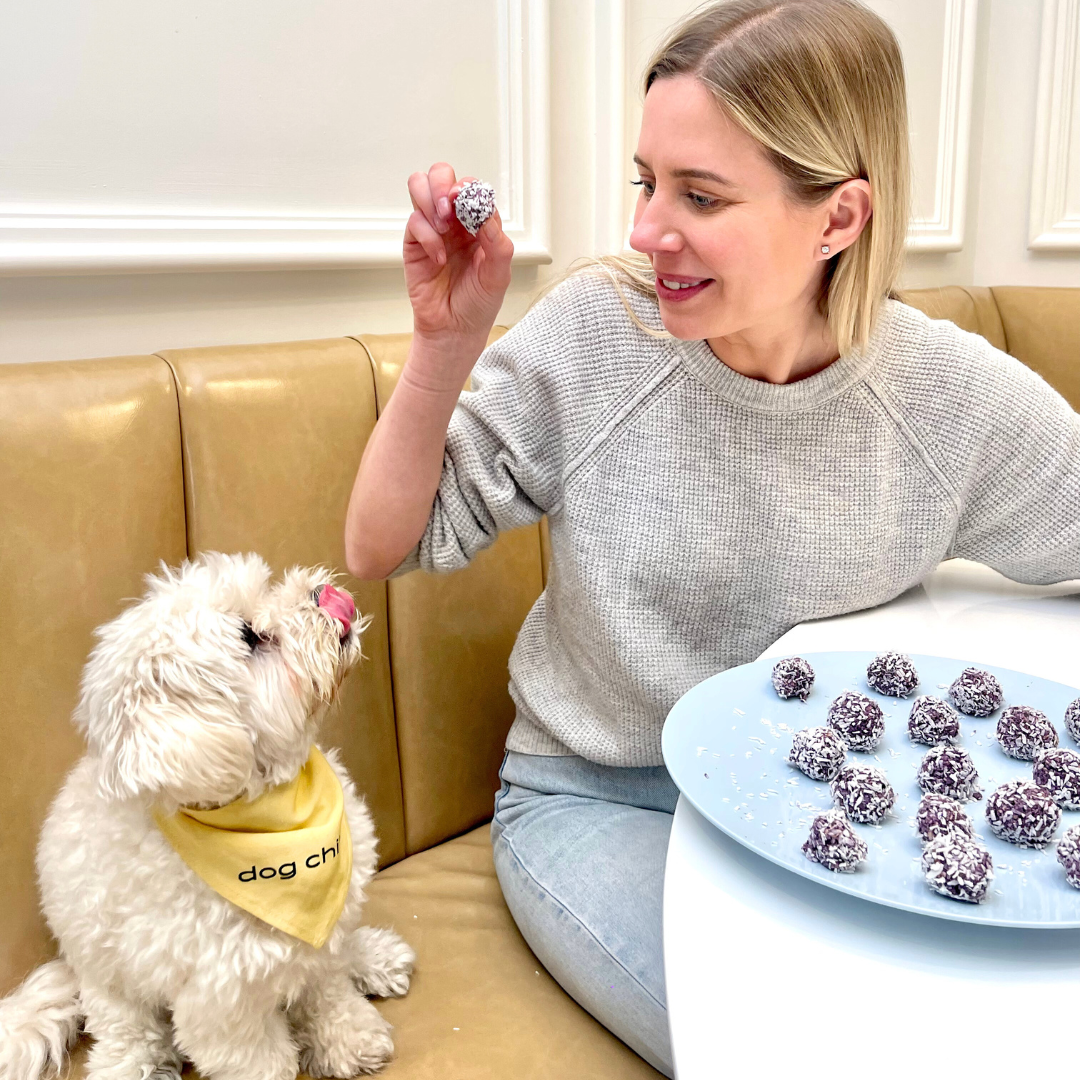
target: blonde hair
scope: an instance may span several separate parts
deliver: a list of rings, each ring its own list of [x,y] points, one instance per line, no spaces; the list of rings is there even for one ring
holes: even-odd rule
[[[855,242],[829,259],[817,304],[843,354],[866,344],[885,298],[902,299],[896,284],[902,269],[911,198],[910,156],[904,70],[899,44],[885,21],[857,0],[722,0],[692,14],[672,30],[650,59],[642,82],[645,95],[655,80],[690,74],[700,81],[730,118],[758,142],[771,164],[782,174],[788,196],[797,205],[809,208],[822,204],[839,184],[854,177],[867,180],[872,192],[873,214]],[[584,256],[547,284],[533,303],[562,280],[578,272],[607,273],[634,323],[654,337],[671,337],[667,331],[645,325],[630,307],[621,285],[656,300],[655,279],[647,255]]]

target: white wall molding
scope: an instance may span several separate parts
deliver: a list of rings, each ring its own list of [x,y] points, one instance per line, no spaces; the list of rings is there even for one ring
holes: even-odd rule
[[[934,211],[930,218],[911,218],[906,247],[910,251],[939,252],[959,251],[963,248],[972,109],[978,0],[945,0],[944,35],[937,153],[935,166]]]
[[[626,148],[626,21],[625,0],[594,0],[592,18],[594,54],[591,128],[595,133],[593,143],[594,209],[593,254],[612,254],[626,250],[627,224],[624,216],[627,175]]]
[[[154,216],[127,214],[111,205],[109,213],[51,214],[23,212],[7,203],[0,217],[0,275],[66,274],[386,267],[401,266],[403,233],[411,207],[399,214],[313,215],[278,216],[252,215],[215,216],[197,213]],[[497,186],[504,229],[515,244],[515,264],[551,263],[549,151],[549,0],[496,0],[498,53],[499,176]]]
[[[1034,147],[1028,248],[1036,250],[1080,251],[1080,209],[1069,210],[1069,178],[1072,171],[1073,206],[1080,208],[1080,100],[1080,0],[1044,0]]]

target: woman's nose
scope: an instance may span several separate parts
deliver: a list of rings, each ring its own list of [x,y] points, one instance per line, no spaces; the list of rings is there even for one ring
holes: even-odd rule
[[[647,254],[678,251],[682,245],[681,235],[666,222],[654,195],[653,199],[646,204],[636,222],[629,239],[629,246],[637,251]]]

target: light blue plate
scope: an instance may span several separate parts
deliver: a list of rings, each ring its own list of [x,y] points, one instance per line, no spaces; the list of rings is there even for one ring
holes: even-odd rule
[[[867,900],[930,916],[991,925],[1046,929],[1080,928],[1080,891],[1068,885],[1052,844],[1040,851],[1011,845],[993,836],[984,818],[985,797],[1006,780],[1031,777],[1031,764],[1006,757],[992,737],[1000,711],[983,720],[962,716],[960,745],[969,751],[979,772],[984,800],[965,804],[978,834],[994,856],[995,876],[986,899],[978,905],[951,900],[930,890],[920,869],[921,845],[914,828],[914,814],[921,796],[914,774],[928,748],[907,739],[907,720],[913,698],[926,693],[947,700],[947,687],[965,667],[974,666],[994,673],[1004,690],[1004,705],[1027,704],[1043,711],[1057,728],[1061,746],[1077,749],[1064,729],[1063,713],[1080,689],[1004,668],[933,656],[910,654],[921,679],[916,692],[905,700],[877,694],[866,684],[865,671],[875,652],[841,651],[801,654],[815,669],[816,681],[806,702],[777,697],[770,680],[777,657],[756,661],[709,677],[682,696],[668,715],[662,735],[663,758],[674,781],[696,809],[717,827],[755,852],[800,875]],[[836,874],[807,859],[801,849],[814,815],[831,807],[828,784],[814,781],[785,762],[796,730],[825,724],[828,705],[846,688],[866,694],[881,704],[886,720],[885,738],[873,753],[848,753],[848,762],[882,767],[898,795],[892,817],[880,826],[853,825],[869,846],[869,858],[852,874]],[[1080,821],[1080,812],[1064,812],[1056,837]]]

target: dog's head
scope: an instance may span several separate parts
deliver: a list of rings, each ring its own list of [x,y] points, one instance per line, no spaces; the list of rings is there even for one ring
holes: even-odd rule
[[[146,596],[95,632],[98,640],[84,669],[75,721],[84,730],[92,753],[100,759],[100,788],[107,798],[147,796],[178,804],[218,805],[292,779],[306,760],[315,730],[347,670],[361,658],[360,636],[371,620],[359,617],[348,594],[333,585],[333,575],[322,568],[293,568],[275,583],[265,562],[259,556],[206,553],[176,568],[148,577]]]

